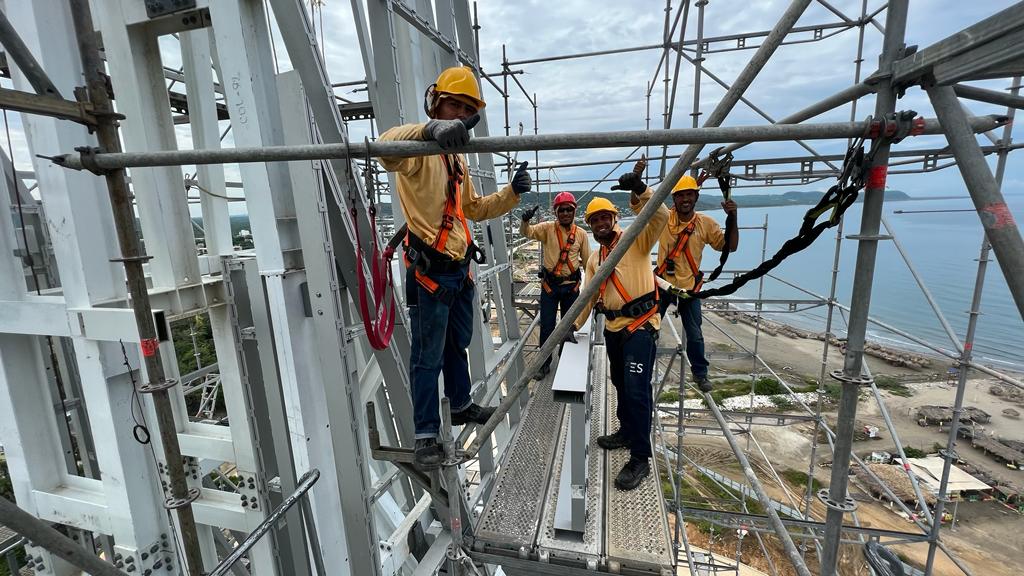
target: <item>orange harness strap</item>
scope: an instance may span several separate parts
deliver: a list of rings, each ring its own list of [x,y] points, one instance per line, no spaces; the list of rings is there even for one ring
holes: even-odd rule
[[[676,242],[666,258],[655,270],[656,276],[662,276],[667,268],[669,261],[674,261],[683,252],[690,268],[695,281],[694,291],[700,290],[702,283],[702,274],[688,246],[688,241],[695,229],[699,216],[695,214],[693,218],[684,230],[679,235]]]
[[[574,223],[567,238],[563,243],[561,227],[558,223],[554,223],[558,240],[558,244],[560,248],[559,257],[555,267],[551,272],[551,276],[557,276],[563,265],[567,267],[571,276],[575,271],[569,257],[569,250],[575,242],[577,228]],[[552,290],[545,277],[541,284],[545,292],[550,294]]]
[[[464,172],[458,157],[453,155],[441,155],[448,177],[445,205],[439,232],[431,246],[434,250],[443,253],[449,239],[450,231],[454,229],[455,221],[459,221],[463,229],[467,246],[471,243],[471,233],[463,211],[462,204],[461,190]],[[434,294],[439,285],[428,276],[416,269],[415,278],[429,293]],[[412,265],[406,257],[406,266]]]
[[[609,278],[602,282],[599,289],[598,304],[603,307],[603,300],[606,287],[609,280],[611,281],[616,291],[625,304],[631,302],[633,299],[620,281],[615,270],[613,270]],[[642,315],[634,319],[627,327],[628,333],[632,333],[648,322],[659,309],[656,303],[652,308]],[[615,239],[610,247],[601,246],[599,265],[604,261],[610,251],[617,243],[621,235],[620,233]],[[659,295],[656,288],[654,292],[655,303],[659,301]]]

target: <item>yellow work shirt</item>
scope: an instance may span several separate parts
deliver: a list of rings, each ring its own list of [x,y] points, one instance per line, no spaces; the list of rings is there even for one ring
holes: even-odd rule
[[[725,246],[725,239],[724,232],[716,221],[712,218],[699,212],[695,212],[693,218],[698,219],[694,229],[687,242],[686,247],[690,252],[699,271],[703,250],[706,244],[721,252]],[[660,236],[657,260],[657,266],[661,265],[668,257],[679,237],[689,224],[689,220],[684,222],[680,220],[677,212],[673,210],[669,216],[667,225]],[[685,290],[690,290],[694,288],[694,274],[683,250],[675,258],[674,274],[666,275],[665,279],[678,288]]]
[[[616,266],[614,273],[631,299],[636,299],[655,290],[655,283],[650,261],[650,253],[662,232],[669,217],[669,211],[666,206],[660,205],[655,213]],[[603,298],[604,308],[608,310],[620,310],[628,302],[620,296],[609,276],[606,282]],[[618,332],[628,327],[635,319],[628,317],[620,317],[605,321],[605,329],[612,332]],[[588,260],[586,269],[588,278],[592,278],[603,260],[602,254],[603,250],[599,249],[592,254]],[[631,202],[631,209],[638,214],[654,193],[648,187],[635,203]],[[577,321],[577,326],[582,326],[592,309],[597,303],[600,296],[599,291],[590,301]],[[660,329],[660,314],[654,313],[648,321],[656,329]],[[617,224],[614,229],[617,235],[615,243],[621,238],[622,231]]]
[[[568,276],[586,264],[591,254],[591,250],[586,232],[582,227],[572,224],[575,231],[573,242],[568,248],[568,256],[565,263],[559,268],[558,264],[561,255],[562,245],[568,241],[570,232],[563,227],[557,222],[543,222],[533,226],[528,221],[521,221],[520,233],[524,236],[541,242],[543,254],[543,267],[550,272],[560,277]],[[561,243],[559,239],[559,232],[561,232]]]
[[[399,201],[410,231],[428,245],[432,245],[439,233],[444,213],[448,186],[448,174],[441,155],[403,158],[393,157],[380,157],[380,162],[387,171],[397,173],[397,189]],[[476,192],[463,155],[451,155],[462,165],[464,173],[461,194],[462,209],[466,218],[478,221],[499,217],[518,205],[519,197],[508,184],[494,194],[480,197]],[[468,241],[461,223],[455,221],[442,251],[457,261],[464,258],[468,245]],[[378,137],[381,141],[425,140],[425,124],[408,124],[389,129]]]

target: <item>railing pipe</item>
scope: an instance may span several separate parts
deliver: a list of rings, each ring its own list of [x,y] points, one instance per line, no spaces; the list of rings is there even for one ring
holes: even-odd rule
[[[316,483],[320,476],[319,469],[312,469],[304,474],[300,479],[294,492],[285,498],[233,551],[206,576],[225,576],[234,564],[246,554],[293,506],[299,502]]]
[[[455,152],[464,153],[489,153],[542,150],[556,150],[685,144],[698,147],[691,164],[703,145],[717,143],[836,139],[869,136],[877,124],[872,121],[807,124],[781,124],[723,127],[719,126],[662,130],[644,130],[590,133],[530,135],[474,138],[465,148],[443,150],[433,141],[399,141],[254,147],[190,150],[176,150],[87,154],[83,157],[78,153],[64,154],[51,159],[59,165],[74,169],[116,170],[121,168],[332,159],[355,157],[413,157]],[[988,115],[969,118],[970,129],[974,132],[988,131],[1003,125],[1005,116]],[[936,119],[927,119],[920,134],[931,135],[944,133],[943,128]]]

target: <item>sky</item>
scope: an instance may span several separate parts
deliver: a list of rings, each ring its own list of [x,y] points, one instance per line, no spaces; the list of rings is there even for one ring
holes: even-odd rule
[[[509,1],[483,0],[478,3],[481,63],[485,72],[500,72],[503,46],[510,61],[655,44],[662,41],[666,4],[658,0],[611,0]],[[650,100],[651,128],[662,128],[665,91],[662,73],[653,78],[662,50],[650,50],[623,54],[511,66],[524,72],[516,77],[537,100],[538,131],[543,134],[645,129],[647,123],[647,83],[656,83]],[[746,92],[749,99],[772,118],[781,118],[853,83],[858,32],[855,27],[820,41],[782,46]],[[1009,0],[961,1],[917,0],[911,3],[906,42],[924,47],[1013,4]],[[325,0],[315,21],[321,29],[328,73],[333,83],[365,79],[350,1]],[[789,3],[783,0],[712,0],[705,8],[704,37],[771,29]],[[955,168],[929,174],[891,175],[888,186],[919,196],[967,194]],[[684,60],[679,67],[673,127],[691,127],[694,95],[694,67]],[[704,61],[708,71],[730,84],[753,54],[754,49],[710,52]],[[540,165],[624,158],[630,149],[542,151]],[[737,159],[803,155],[807,152],[794,143],[763,143],[748,146],[736,153]],[[513,88],[509,102],[509,123],[514,134],[522,121],[526,133],[534,132],[533,109],[523,94]],[[565,182],[604,177],[612,165],[542,171],[540,178]],[[31,170],[30,157],[17,114],[8,114],[16,167]],[[866,26],[862,79],[875,69],[883,35],[874,26]],[[492,134],[501,134],[504,123],[502,97],[487,82],[483,83]],[[1024,159],[1011,154],[1003,189],[1007,195],[1024,194]],[[718,102],[725,90],[705,75],[700,86],[701,123]],[[818,2],[813,2],[796,25],[800,26],[838,22],[840,18]],[[923,91],[914,87],[898,102],[897,109],[913,109],[928,117],[935,116]],[[741,102],[726,119],[725,126],[768,123]],[[944,137],[911,137],[898,145],[898,149],[932,148],[944,145]],[[161,38],[165,66],[180,67],[180,53],[172,36]],[[860,15],[862,0],[832,0],[828,3],[852,19]],[[851,107],[846,105],[811,121],[849,121]],[[819,153],[842,153],[844,141],[809,143]],[[1005,113],[1005,109],[986,104],[964,101],[973,114]],[[279,33],[274,30],[280,70],[291,68]],[[587,190],[591,184],[541,184],[540,190]],[[366,100],[366,91],[339,87],[337,95],[354,100]],[[698,11],[692,7],[684,39],[696,37]],[[856,117],[863,120],[874,108],[872,96],[859,102]],[[349,128],[355,140],[369,133],[368,122],[353,122]],[[740,189],[738,193],[784,192],[801,186]],[[179,147],[192,147],[188,126],[178,126]],[[990,89],[1006,90],[1009,79],[973,83]],[[884,4],[881,0],[867,0],[869,14]],[[802,189],[825,189],[831,183],[825,180]],[[228,180],[238,180],[237,167],[227,167]],[[712,51],[734,46],[732,42],[711,44]],[[597,186],[597,192],[609,190],[612,181]],[[675,56],[671,56],[670,74],[675,75]],[[673,18],[681,2],[672,0]],[[668,152],[678,154],[683,147],[671,147]],[[533,159],[533,154],[520,153],[521,159]],[[793,170],[796,166],[780,166],[775,170]],[[884,25],[885,10],[876,19]],[[224,145],[232,145],[229,133]],[[795,37],[807,39],[809,32]]]

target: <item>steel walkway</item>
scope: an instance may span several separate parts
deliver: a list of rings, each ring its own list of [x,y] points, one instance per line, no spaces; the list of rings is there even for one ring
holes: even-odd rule
[[[605,452],[596,445],[596,438],[618,428],[614,387],[607,386],[606,357],[603,345],[593,345],[589,369],[576,365],[558,365],[551,375],[536,385],[520,425],[498,473],[495,487],[476,526],[473,551],[481,559],[501,564],[509,575],[546,573],[559,574],[594,571],[628,574],[672,574],[673,554],[656,462],[652,462],[652,473],[637,490],[629,492],[618,491],[613,485],[614,477],[628,458],[628,451]],[[554,376],[560,370],[591,375],[586,400],[586,484],[572,489],[585,491],[585,522],[582,532],[558,530],[555,525],[566,444],[572,436],[570,410],[551,393]]]

